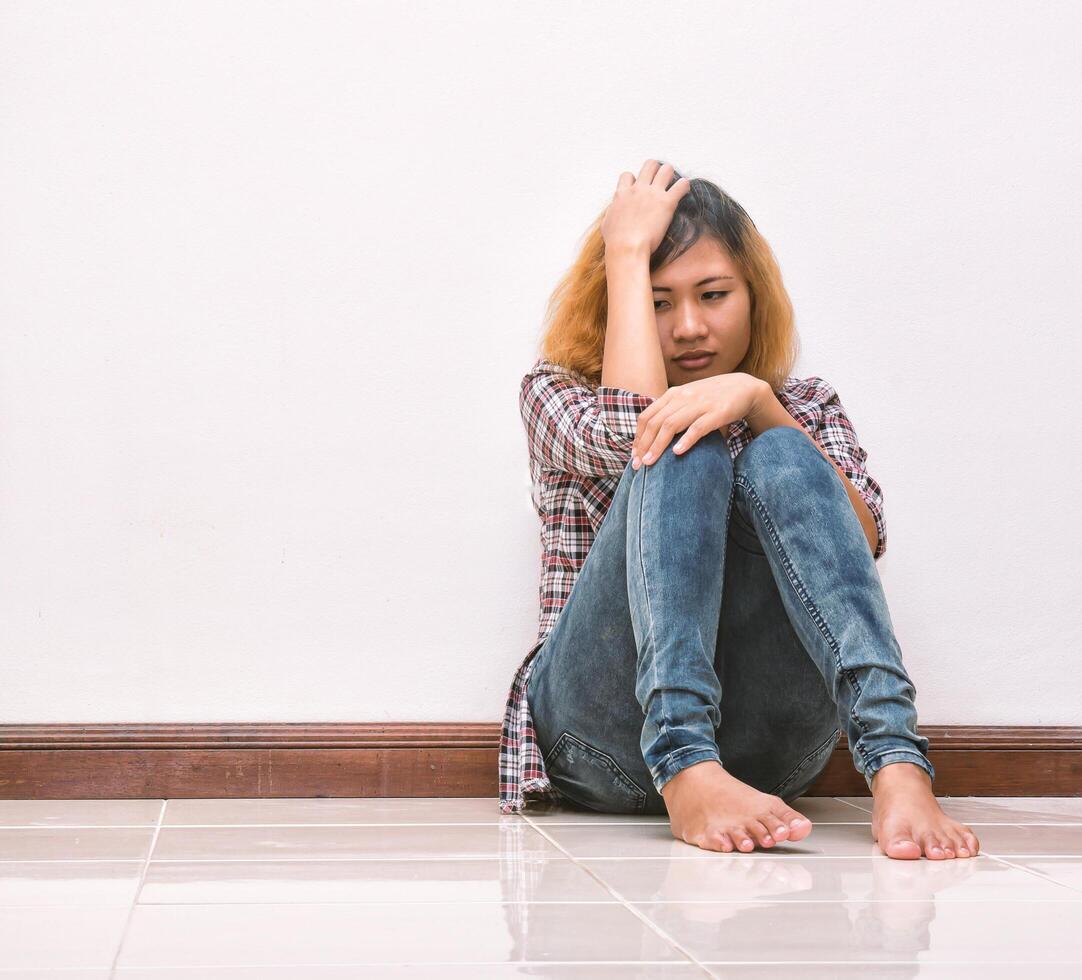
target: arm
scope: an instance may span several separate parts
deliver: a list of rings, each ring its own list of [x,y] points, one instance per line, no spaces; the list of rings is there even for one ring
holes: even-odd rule
[[[878,549],[881,543],[876,521],[864,497],[839,464],[787,411],[769,385],[763,381],[763,391],[757,403],[758,407],[745,418],[753,437],[770,428],[780,425],[795,428],[804,433],[831,464],[841,479],[867,539],[874,558],[879,558],[885,549]]]
[[[567,375],[532,370],[524,377],[520,387],[519,404],[531,456],[547,469],[590,477],[620,476],[627,465],[636,433],[638,415],[654,401],[652,397],[611,385],[602,385],[595,390]]]
[[[658,336],[649,268],[650,251],[644,246],[638,248],[624,247],[606,248],[605,261],[608,302],[602,373],[602,385],[616,386],[656,398],[668,391],[668,381]]]

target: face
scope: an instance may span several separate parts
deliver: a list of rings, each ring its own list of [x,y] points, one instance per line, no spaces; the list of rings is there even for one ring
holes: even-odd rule
[[[656,323],[670,387],[711,376],[731,373],[743,360],[750,346],[750,295],[745,281],[725,250],[715,240],[701,237],[690,249],[652,274],[653,295]],[[676,358],[695,349],[713,354],[703,362],[684,363]]]

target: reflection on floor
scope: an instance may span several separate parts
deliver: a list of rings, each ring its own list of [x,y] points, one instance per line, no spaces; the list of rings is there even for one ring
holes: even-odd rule
[[[457,980],[518,977],[589,978],[950,978],[1082,978],[1082,798],[939,798],[945,813],[970,825],[983,845],[977,859],[899,861],[882,856],[870,835],[871,797],[804,797],[793,804],[815,824],[804,841],[749,853],[708,852],[673,838],[665,817],[624,817],[531,805],[522,815],[502,816],[494,798],[368,799],[0,801],[0,978],[227,980],[435,977]]]

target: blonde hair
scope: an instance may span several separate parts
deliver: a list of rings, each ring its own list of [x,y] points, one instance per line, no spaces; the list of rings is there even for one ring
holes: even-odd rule
[[[795,327],[792,303],[783,284],[780,269],[772,250],[742,207],[714,183],[701,178],[692,178],[691,187],[678,204],[664,240],[650,258],[650,273],[680,256],[703,235],[715,240],[736,264],[748,285],[750,297],[750,341],[747,355],[735,369],[767,381],[775,392],[782,389],[799,353],[799,340]],[[552,293],[547,304],[540,353],[545,359],[582,374],[596,386],[600,384],[607,317],[607,283],[604,258],[605,247],[600,227],[605,212],[601,213],[587,232],[579,255]],[[674,171],[673,181],[682,176]]]

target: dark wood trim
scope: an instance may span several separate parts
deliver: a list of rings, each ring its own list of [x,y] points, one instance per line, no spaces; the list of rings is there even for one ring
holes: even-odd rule
[[[0,725],[0,799],[427,797],[498,797],[499,723],[248,723],[242,724]],[[918,731],[929,740],[929,757],[938,774],[933,787],[938,796],[1082,796],[1082,726],[923,726]],[[807,795],[868,796],[867,785],[853,767],[844,733],[828,765]]]

